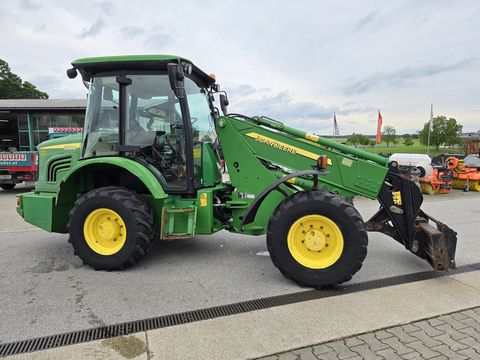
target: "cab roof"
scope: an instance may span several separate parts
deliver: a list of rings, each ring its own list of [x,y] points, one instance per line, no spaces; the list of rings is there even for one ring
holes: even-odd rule
[[[72,62],[73,67],[78,69],[84,79],[89,78],[97,73],[120,70],[154,70],[167,71],[167,63],[176,62],[182,62],[192,64],[192,77],[196,78],[207,86],[211,85],[215,83],[215,79],[210,76],[197,67],[189,60],[180,56],[172,55],[148,54],[150,55],[126,55],[108,56],[84,58],[77,59]]]

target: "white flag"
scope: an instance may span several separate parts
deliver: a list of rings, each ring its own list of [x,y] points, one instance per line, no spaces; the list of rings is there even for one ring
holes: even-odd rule
[[[431,131],[433,127],[433,104],[431,104],[431,113],[430,117],[429,130]]]

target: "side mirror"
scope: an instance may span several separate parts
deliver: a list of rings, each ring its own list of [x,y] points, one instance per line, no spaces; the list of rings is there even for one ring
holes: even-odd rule
[[[176,63],[169,63],[167,66],[169,79],[171,88],[174,92],[178,99],[183,99],[186,95],[184,81],[184,75],[182,67]]]
[[[77,72],[76,68],[72,67],[73,68],[67,69],[66,73],[67,73],[68,78],[73,79],[77,76]]]
[[[229,102],[227,96],[224,94],[220,94],[220,101],[221,109],[224,115],[227,115],[227,108],[229,104]]]

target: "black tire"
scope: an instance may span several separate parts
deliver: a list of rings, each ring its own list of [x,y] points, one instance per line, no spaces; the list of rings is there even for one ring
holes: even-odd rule
[[[153,213],[147,204],[136,196],[133,192],[117,187],[104,187],[90,191],[77,200],[69,215],[69,221],[67,227],[70,235],[68,240],[74,248],[74,254],[79,256],[83,262],[97,270],[121,270],[137,263],[150,249],[154,240],[155,230]],[[103,255],[96,252],[86,242],[83,229],[85,220],[90,213],[99,208],[106,208],[115,211],[124,221],[127,232],[125,243],[122,248],[112,255]]]
[[[0,186],[3,190],[7,191],[12,190],[15,188],[16,184],[15,183],[13,184],[0,184]]]
[[[426,170],[425,168],[421,166],[417,166],[418,171],[419,169],[420,175],[419,173],[419,178],[422,178],[426,176]]]
[[[267,246],[273,263],[285,277],[291,279],[300,285],[318,288],[333,286],[349,280],[361,267],[367,253],[368,237],[364,222],[360,214],[348,201],[337,195],[324,191],[309,191],[297,193],[283,201],[274,212],[269,222],[267,236]],[[305,266],[295,260],[288,247],[288,234],[291,227],[297,220],[306,215],[321,215],[330,219],[337,225],[343,235],[343,249],[338,260],[328,267],[316,269]]]

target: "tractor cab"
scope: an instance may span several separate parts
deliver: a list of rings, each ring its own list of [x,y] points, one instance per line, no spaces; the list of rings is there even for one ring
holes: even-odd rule
[[[75,77],[78,71],[89,88],[89,92],[84,134],[80,159],[86,159],[110,156],[121,156],[131,158],[142,163],[153,171],[167,193],[194,194],[196,189],[206,186],[211,186],[222,181],[218,165],[219,160],[213,145],[216,139],[214,127],[214,108],[211,102],[213,89],[218,89],[214,78],[206,74],[186,59],[170,56],[116,56],[112,57],[79,59],[73,62],[73,68],[68,70],[69,77]]]

